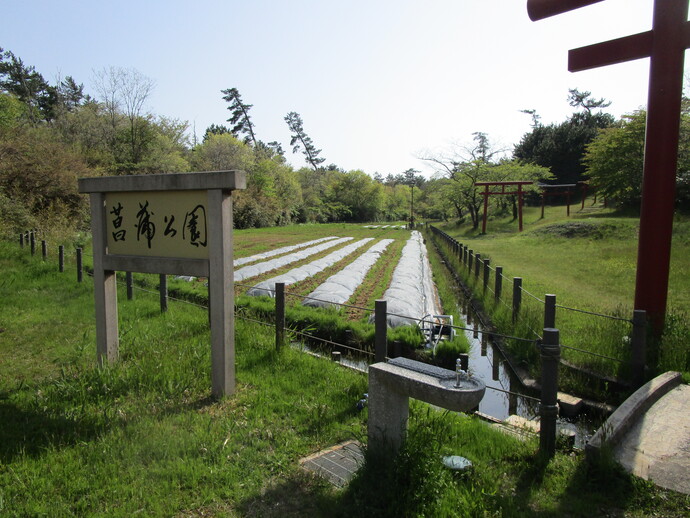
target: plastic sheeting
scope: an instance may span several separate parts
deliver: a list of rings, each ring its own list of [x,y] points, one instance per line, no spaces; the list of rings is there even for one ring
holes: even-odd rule
[[[388,322],[389,327],[396,327],[404,325],[414,325],[429,315],[441,314],[441,310],[435,286],[432,277],[431,266],[429,262],[426,247],[419,231],[412,231],[411,237],[403,248],[401,258],[393,273],[390,285],[383,297],[387,302]]]
[[[253,277],[307,258],[307,257],[354,239],[351,237],[344,237],[302,250],[270,260],[241,268],[234,272],[234,280],[237,282]]]
[[[365,238],[333,252],[322,258],[297,268],[295,268],[286,273],[262,282],[249,289],[247,294],[253,296],[258,296],[263,295],[274,296],[275,292],[275,284],[281,282],[290,285],[313,276],[346,257],[367,243],[373,240],[373,238]]]
[[[387,247],[395,240],[392,239],[384,239],[379,241],[372,246],[358,258],[341,271],[330,277],[312,292],[302,301],[303,305],[315,307],[325,307],[338,304],[343,304],[349,300],[352,295],[362,282],[371,268],[378,260]]]
[[[294,245],[287,246],[266,252],[234,260],[233,265],[236,267],[249,263],[267,259],[279,255],[288,253],[293,251],[337,238],[337,236],[330,236]]]

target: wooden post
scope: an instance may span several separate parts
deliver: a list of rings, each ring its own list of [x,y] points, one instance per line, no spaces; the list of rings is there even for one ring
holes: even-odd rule
[[[235,336],[233,250],[233,202],[231,191],[222,189],[209,189],[208,194],[208,213],[209,235],[213,237],[209,242],[209,294],[211,325],[212,391],[215,397],[234,394],[235,390]]]
[[[127,300],[132,300],[133,298],[133,274],[130,270],[125,273],[126,283],[126,292]]]
[[[485,189],[483,195],[484,199],[483,210],[482,231],[482,235],[486,233],[487,214],[488,210],[489,185],[485,185]]]
[[[59,270],[60,274],[64,272],[64,245],[59,245],[58,250]]]
[[[276,350],[280,350],[284,346],[285,338],[285,326],[286,322],[285,317],[285,282],[279,282],[275,284],[275,309],[276,343]]]
[[[24,248],[24,234],[20,232],[19,239],[20,248]]]
[[[513,322],[517,321],[520,309],[521,303],[521,294],[522,278],[518,277],[513,277],[513,291],[512,312],[512,316]]]
[[[479,277],[480,268],[481,264],[481,254],[477,253],[476,255],[475,253],[475,276],[477,280]]]
[[[379,299],[375,301],[375,362],[385,362],[387,349],[387,300]]]
[[[80,284],[83,280],[83,252],[81,246],[76,249],[76,262],[77,276],[77,280]]]
[[[571,192],[569,188],[568,189],[566,192],[567,210],[567,215],[569,218],[570,214],[570,198]]]
[[[632,381],[634,389],[638,388],[644,384],[645,377],[646,355],[647,314],[645,310],[634,310],[632,322],[633,327],[632,331],[631,350],[631,361]]]
[[[558,385],[558,367],[560,359],[560,345],[558,329],[550,328],[543,328],[543,342],[541,348],[542,371],[541,375],[540,428],[540,452],[551,458],[555,453],[556,441],[556,421],[558,413],[557,399]]]
[[[42,240],[41,243],[42,255],[42,259],[45,261],[47,258],[47,244],[46,240]]]
[[[119,351],[116,272],[112,270],[106,270],[103,261],[107,245],[105,206],[105,193],[90,193],[91,218],[92,224],[94,298],[95,302],[97,353],[98,364],[102,365],[117,361]],[[79,265],[77,270],[81,272]]]
[[[518,210],[519,228],[519,232],[523,232],[523,210],[522,212],[523,204],[523,197],[522,184],[518,184]]]
[[[484,261],[483,280],[483,284],[484,290],[486,290],[488,286],[490,275],[490,259],[487,257]]]
[[[502,266],[496,266],[495,271],[495,286],[494,290],[495,300],[499,301],[501,296],[502,290],[502,270],[503,270]]]
[[[35,239],[35,234],[33,230],[31,231],[30,232],[30,247],[32,257],[34,255],[35,255],[36,244]]]
[[[544,219],[544,215],[545,201],[546,194],[544,190],[542,193],[541,200],[541,219]]]
[[[467,261],[468,269],[468,273],[471,273],[473,268],[473,264],[474,252],[471,248],[468,252],[468,263]]]
[[[546,294],[545,297],[544,324],[543,328],[555,328],[556,318],[556,295],[552,294]]]
[[[160,304],[160,308],[161,312],[167,312],[168,308],[168,294],[167,275],[163,274],[159,274],[159,286]]]

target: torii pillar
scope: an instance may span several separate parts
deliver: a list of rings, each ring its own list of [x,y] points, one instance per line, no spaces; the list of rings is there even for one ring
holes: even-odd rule
[[[650,66],[641,210],[635,297],[635,309],[646,310],[654,331],[658,337],[663,331],[667,299],[675,197],[675,189],[685,49],[690,48],[690,24],[688,20],[688,0],[654,0],[652,30],[645,32],[569,51],[568,70],[574,72],[649,57]],[[596,3],[603,0],[527,0],[528,14],[533,21]]]

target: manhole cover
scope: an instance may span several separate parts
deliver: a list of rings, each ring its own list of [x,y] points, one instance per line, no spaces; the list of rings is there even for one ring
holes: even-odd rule
[[[363,463],[364,459],[360,444],[356,441],[349,441],[332,447],[300,460],[300,464],[306,469],[319,475],[328,480],[337,487],[341,488],[345,486]]]

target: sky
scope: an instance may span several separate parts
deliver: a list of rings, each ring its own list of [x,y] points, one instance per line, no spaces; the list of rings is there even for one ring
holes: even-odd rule
[[[259,140],[281,142],[289,162],[296,167],[306,165],[301,154],[291,153],[285,115],[294,110],[302,116],[304,129],[327,162],[346,170],[361,169],[369,174],[398,174],[412,167],[431,175],[430,165],[419,156],[448,156],[472,146],[472,133],[484,131],[495,149],[505,149],[508,154],[530,128],[531,118],[519,110],[535,109],[544,124],[563,122],[573,111],[567,101],[570,87],[613,101],[607,111],[618,117],[646,105],[649,63],[647,59],[575,73],[567,72],[567,50],[651,29],[653,0],[609,0],[537,22],[529,21],[525,0],[354,0],[345,3],[328,0],[120,0],[116,2],[63,0],[1,1],[3,16],[0,22],[0,45],[34,67],[51,83],[70,74],[95,97],[94,72],[110,67],[133,68],[156,82],[146,107],[151,113],[187,121],[200,139],[210,124],[225,124],[230,115],[220,90],[237,87],[245,103],[254,105],[250,113]]]

